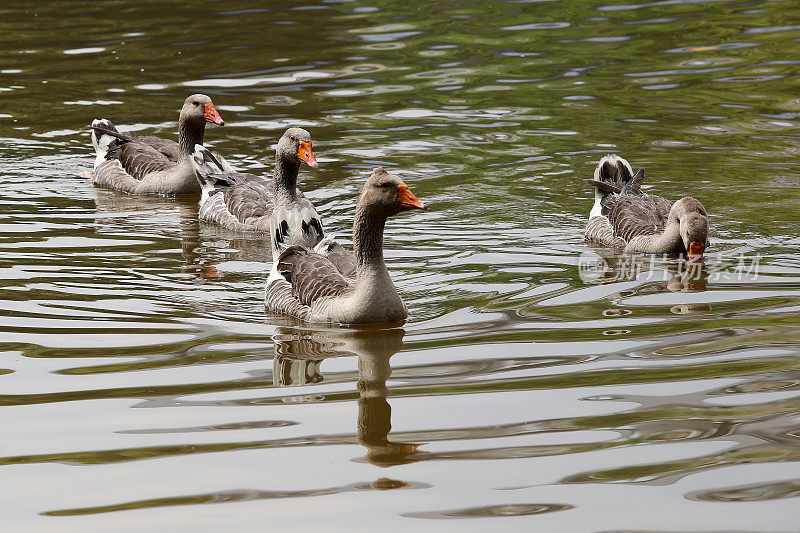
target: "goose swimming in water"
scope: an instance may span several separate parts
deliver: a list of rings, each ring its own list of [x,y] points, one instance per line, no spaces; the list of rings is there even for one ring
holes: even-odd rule
[[[274,175],[272,179],[247,173],[238,172],[219,155],[198,144],[192,155],[192,164],[196,174],[202,185],[202,193],[199,205],[199,219],[236,231],[269,233],[273,216],[278,217],[277,226],[280,230],[273,235],[275,248],[280,251],[293,244],[302,243],[311,247],[316,245],[325,237],[320,217],[313,205],[296,186],[301,162],[312,168],[319,168],[313,152],[310,134],[302,128],[293,127],[286,130],[278,142]]]
[[[404,320],[407,316],[407,310],[390,277],[383,257],[383,236],[386,219],[403,211],[425,208],[400,178],[377,167],[364,185],[356,207],[353,228],[353,252],[349,252],[329,239],[322,240],[313,250],[306,246],[291,246],[279,254],[268,279],[265,295],[265,306],[268,311],[290,315],[307,321],[346,324],[392,323]]]
[[[652,254],[688,254],[690,258],[701,257],[708,245],[708,220],[707,213],[701,202],[691,197],[685,197],[673,203],[659,196],[644,193],[641,189],[644,178],[644,169],[640,170],[634,174],[630,165],[626,160],[615,155],[604,156],[596,168],[593,179],[584,181],[595,187],[595,200],[585,232],[586,239],[606,245],[623,248],[628,252],[640,252]]]
[[[134,194],[149,194],[172,195],[200,193],[200,187],[190,161],[195,145],[203,142],[206,123],[225,125],[210,98],[202,93],[187,97],[179,115],[179,138],[178,142],[151,136],[138,137],[135,133],[120,133],[108,119],[97,119],[92,122],[91,138],[96,154],[92,179],[96,185],[112,188]]]

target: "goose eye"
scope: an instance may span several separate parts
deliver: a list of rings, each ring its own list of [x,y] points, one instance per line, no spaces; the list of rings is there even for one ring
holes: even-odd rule
[[[198,101],[194,101],[193,103],[192,101],[193,105],[198,106],[199,104],[199,102]]]

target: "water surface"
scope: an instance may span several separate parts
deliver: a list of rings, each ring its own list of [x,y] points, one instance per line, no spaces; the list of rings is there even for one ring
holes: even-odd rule
[[[675,1],[632,4],[588,2],[384,2],[324,1],[276,3],[20,2],[0,8],[0,422],[1,514],[6,528],[61,531],[167,529],[183,531],[457,530],[470,531],[796,531],[800,490],[800,256],[798,249],[800,162],[800,29],[793,1]],[[311,132],[320,169],[302,169],[301,184],[334,232],[348,239],[355,198],[372,168],[381,165],[402,177],[430,210],[396,217],[387,225],[386,261],[411,314],[403,328],[362,330],[308,327],[264,312],[262,300],[270,253],[265,240],[200,224],[193,199],[139,198],[96,188],[78,174],[93,164],[87,125],[103,116],[128,129],[174,138],[179,106],[193,92],[209,93],[228,125],[207,130],[206,142],[236,165],[258,173],[271,173],[274,144],[287,125],[301,125]],[[585,244],[581,235],[593,198],[583,182],[602,154],[617,152],[645,170],[651,189],[672,200],[691,193],[711,214],[712,238],[706,265],[694,271],[678,260],[623,256]]]

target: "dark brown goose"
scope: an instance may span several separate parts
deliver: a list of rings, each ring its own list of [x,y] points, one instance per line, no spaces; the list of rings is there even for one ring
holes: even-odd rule
[[[279,255],[268,280],[265,295],[265,304],[268,311],[290,315],[308,321],[347,324],[388,323],[403,321],[407,316],[407,309],[392,282],[385,264],[383,254],[383,234],[387,218],[403,211],[425,208],[424,204],[417,199],[402,180],[379,167],[375,169],[363,187],[356,209],[353,226],[354,260],[354,272],[343,273],[331,258],[303,246],[291,246]],[[347,252],[337,244],[333,248],[334,252],[347,256]]]
[[[132,133],[121,134],[112,123],[105,119],[97,119],[92,122],[92,143],[96,152],[96,157],[92,179],[96,185],[108,187],[134,194],[151,194],[170,195],[200,193],[200,187],[190,161],[195,145],[203,142],[206,123],[225,125],[210,98],[201,94],[195,94],[186,99],[179,116],[179,142],[151,136],[139,137]]]
[[[277,143],[274,179],[237,171],[220,156],[199,145],[195,147],[191,162],[202,187],[202,193],[199,205],[199,219],[216,224],[231,230],[268,233],[273,216],[277,217],[278,232],[273,234],[274,244],[279,252],[303,238],[303,244],[313,247],[325,236],[321,220],[313,205],[296,186],[301,162],[312,168],[319,168],[313,153],[310,134],[304,129],[294,127],[288,129]]]
[[[629,252],[640,252],[654,254],[687,254],[691,257],[701,257],[708,244],[708,222],[706,210],[699,201],[691,197],[685,197],[673,203],[661,197],[644,193],[641,189],[644,178],[644,170],[640,169],[635,175],[628,161],[615,155],[609,155],[602,158],[594,172],[594,179],[585,181],[595,187],[595,200],[585,232],[586,239],[607,245],[622,248]]]

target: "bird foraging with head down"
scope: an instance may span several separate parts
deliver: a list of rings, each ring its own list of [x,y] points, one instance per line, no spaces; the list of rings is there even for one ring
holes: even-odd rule
[[[585,232],[586,239],[606,245],[622,248],[629,252],[640,252],[654,254],[686,254],[693,259],[702,257],[708,245],[708,215],[702,203],[694,198],[687,196],[673,203],[662,197],[645,193],[641,189],[644,179],[644,169],[640,170],[634,174],[630,165],[626,160],[615,155],[608,155],[602,158],[595,170],[594,179],[584,180],[595,188],[595,200]]]

